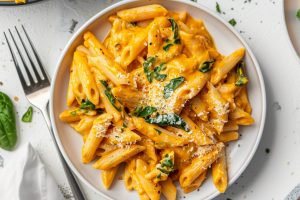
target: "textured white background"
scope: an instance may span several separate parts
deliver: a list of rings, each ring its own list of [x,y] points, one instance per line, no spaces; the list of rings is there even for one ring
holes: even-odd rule
[[[218,0],[223,12],[221,16],[228,20],[235,18],[237,22],[236,28],[248,43],[259,61],[265,80],[267,95],[267,116],[265,130],[259,147],[252,161],[243,174],[228,190],[224,195],[220,195],[216,200],[227,199],[267,199],[282,200],[300,181],[300,82],[300,65],[288,44],[282,20],[282,0]],[[75,31],[88,19],[103,8],[117,1],[85,0],[45,0],[44,2],[29,6],[11,7],[0,7],[0,90],[8,94],[11,98],[18,97],[19,101],[13,100],[19,119],[29,105],[23,93],[6,44],[2,32],[21,24],[26,27],[37,49],[48,72],[52,76],[55,70],[55,65],[65,44],[72,35],[69,30],[73,20],[78,21]],[[42,159],[51,171],[67,199],[72,199],[68,192],[68,188],[65,177],[53,144],[41,114],[35,109],[33,122],[28,124],[23,123],[18,120],[19,146],[30,141],[40,154]],[[11,153],[0,149],[0,155],[4,161],[1,171],[5,167],[5,163],[9,161]],[[198,0],[198,2],[207,6],[214,11],[216,0]],[[104,199],[85,187],[84,187],[89,199]],[[266,153],[266,149],[270,149],[270,153]],[[6,180],[0,180],[0,185]]]

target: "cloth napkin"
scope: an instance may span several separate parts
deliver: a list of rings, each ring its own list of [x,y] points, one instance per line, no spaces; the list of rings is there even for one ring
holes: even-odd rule
[[[0,199],[3,200],[64,200],[63,196],[53,178],[42,162],[38,154],[31,145],[30,143],[18,147],[12,154],[7,164],[4,168],[0,170]]]

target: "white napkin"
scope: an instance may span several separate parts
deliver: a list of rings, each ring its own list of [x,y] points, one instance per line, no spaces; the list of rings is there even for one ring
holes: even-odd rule
[[[29,144],[23,145],[18,148],[12,153],[8,163],[4,168],[0,170],[0,199],[3,200],[62,200],[64,199],[55,182],[52,176],[46,168],[42,162],[38,154],[31,145],[30,142]]]

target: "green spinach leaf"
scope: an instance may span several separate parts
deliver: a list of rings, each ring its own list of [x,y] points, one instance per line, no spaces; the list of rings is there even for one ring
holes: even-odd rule
[[[157,117],[151,118],[146,118],[145,121],[152,124],[156,124],[160,126],[170,126],[182,129],[186,131],[189,131],[189,128],[187,124],[181,117],[174,113],[171,113],[167,114],[162,114],[155,116]]]
[[[145,108],[141,107],[137,107],[134,112],[134,114],[135,116],[145,118],[151,115],[158,110],[155,107],[147,106]]]
[[[108,99],[115,109],[119,111],[120,113],[121,109],[121,108],[116,106],[116,100],[112,93],[111,94],[111,90],[110,87],[109,87],[107,82],[103,80],[100,80],[101,84],[106,88],[104,92],[104,93]]]
[[[172,94],[185,80],[185,78],[183,77],[179,77],[175,78],[171,80],[170,81],[164,88],[164,97],[165,99],[169,98]]]
[[[243,71],[243,68],[245,65],[246,64],[242,61],[238,63],[237,68],[237,79],[235,85],[238,86],[242,86],[247,84],[248,82],[248,78],[246,76]]]
[[[22,121],[25,122],[31,122],[32,120],[33,112],[33,108],[30,106],[27,110],[22,117]]]
[[[87,99],[87,100],[82,102],[80,106],[81,109],[86,109],[95,110],[96,106],[90,101]]]
[[[212,67],[215,61],[213,60],[207,60],[209,61],[205,61],[204,64],[203,62],[199,70],[201,72],[206,73],[211,70]]]
[[[1,92],[0,93],[0,147],[6,150],[11,150],[15,147],[17,140],[17,133],[16,128],[15,115],[13,106],[12,102],[9,97],[5,94]]]

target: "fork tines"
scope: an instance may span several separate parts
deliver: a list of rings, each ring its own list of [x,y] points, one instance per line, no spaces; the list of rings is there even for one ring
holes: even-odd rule
[[[50,81],[36,50],[23,25],[22,24],[22,29],[29,45],[28,49],[19,31],[15,25],[16,35],[20,42],[29,63],[27,63],[21,49],[20,48],[12,33],[12,32],[9,28],[8,30],[16,50],[19,56],[19,60],[18,62],[17,55],[12,48],[13,46],[9,41],[7,36],[5,32],[4,33],[5,38],[9,48],[14,63],[19,77],[23,88],[26,94],[32,93],[36,91],[46,87],[50,85]],[[32,67],[33,75],[30,71],[29,67]],[[28,79],[28,85],[26,82],[25,77],[29,78]],[[24,68],[24,73],[22,73],[21,66]],[[32,51],[33,57],[30,54],[30,50]],[[22,65],[19,64],[20,60]],[[34,56],[35,60],[32,60]],[[39,68],[40,74],[38,71]],[[36,82],[34,79],[35,76]]]

